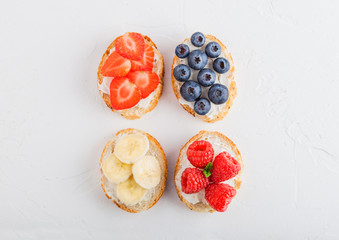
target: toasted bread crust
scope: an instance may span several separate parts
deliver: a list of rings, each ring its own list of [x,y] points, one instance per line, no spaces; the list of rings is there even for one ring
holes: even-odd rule
[[[186,153],[185,149],[192,143],[197,140],[201,139],[205,136],[209,136],[213,134],[227,142],[230,145],[236,156],[236,158],[241,165],[241,169],[237,176],[234,178],[235,188],[238,190],[240,187],[242,182],[241,179],[241,175],[243,168],[243,162],[239,151],[235,144],[228,138],[224,135],[218,132],[201,131],[196,135],[194,136],[181,148],[178,159],[175,166],[174,176],[174,180],[177,193],[181,201],[185,203],[189,209],[199,212],[209,212],[211,213],[216,211],[213,208],[208,205],[201,202],[195,203],[197,204],[193,204],[187,201],[182,194],[182,193],[177,184],[175,179],[181,167],[181,164],[184,159],[183,157]]]
[[[227,58],[230,62],[231,67],[230,72],[230,78],[231,82],[229,88],[229,97],[227,101],[225,106],[220,113],[212,118],[210,118],[205,115],[200,115],[195,112],[193,108],[192,108],[187,105],[182,104],[179,102],[183,108],[192,115],[201,119],[206,122],[212,123],[223,119],[227,114],[233,103],[233,101],[237,94],[236,82],[234,80],[234,63],[231,55],[227,50],[226,46],[219,40],[215,37],[211,35],[206,35],[206,39],[217,42],[221,47],[223,52],[228,54],[226,54]],[[180,92],[177,86],[179,83],[174,77],[173,73],[174,65],[179,63],[179,58],[175,55],[172,65],[171,76],[172,87],[176,97],[179,101],[180,97]],[[184,41],[188,40],[189,39],[185,39]]]
[[[106,144],[103,151],[101,155],[100,161],[101,181],[101,186],[107,198],[110,199],[121,209],[131,213],[137,213],[141,211],[147,210],[155,205],[155,204],[162,196],[166,186],[167,172],[167,163],[165,154],[160,144],[154,137],[147,133],[143,131],[131,128],[123,129],[116,133],[115,137]],[[104,177],[102,167],[102,163],[105,155],[114,145],[118,137],[124,134],[131,134],[134,133],[140,133],[146,135],[150,143],[150,145],[153,144],[161,154],[161,159],[157,159],[162,162],[163,166],[164,166],[160,182],[158,186],[156,186],[156,193],[154,197],[141,208],[137,208],[132,206],[128,206],[111,198],[107,192],[106,187],[104,183]]]
[[[99,92],[108,107],[114,112],[118,112],[124,117],[131,120],[139,118],[145,114],[153,110],[157,105],[162,93],[163,86],[164,68],[164,64],[163,57],[158,50],[154,42],[147,36],[143,35],[144,38],[147,44],[149,44],[154,47],[154,51],[160,56],[158,66],[160,69],[159,79],[159,83],[158,87],[154,90],[154,96],[147,108],[140,108],[136,106],[128,109],[122,110],[117,111],[112,108],[109,95],[104,93],[99,89],[99,85],[103,82],[103,77],[101,74],[101,69],[108,57],[111,49],[115,46],[115,40],[109,45],[107,49],[103,55],[100,63],[98,68],[97,77],[97,84]]]

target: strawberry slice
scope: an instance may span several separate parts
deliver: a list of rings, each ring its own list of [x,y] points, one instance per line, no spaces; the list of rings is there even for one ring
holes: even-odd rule
[[[138,71],[143,70],[150,71],[153,69],[154,53],[153,47],[147,44],[146,43],[145,51],[143,57],[138,61],[131,60],[131,71]]]
[[[159,83],[159,78],[157,74],[153,72],[149,71],[130,71],[127,76],[127,78],[139,88],[141,92],[141,98],[145,98],[156,89]]]
[[[101,74],[104,76],[109,77],[119,77],[126,76],[128,72],[129,72],[131,68],[131,61],[121,56],[116,52],[112,52],[106,60],[101,70]]]
[[[116,52],[120,54],[122,56],[131,60],[139,60],[143,57],[145,49],[145,42],[143,37],[140,33],[128,32],[121,36],[116,39],[115,44]]]
[[[140,101],[141,97],[141,93],[137,86],[129,81],[127,77],[118,77],[113,79],[110,85],[110,97],[112,108],[116,110],[128,109],[134,106]]]

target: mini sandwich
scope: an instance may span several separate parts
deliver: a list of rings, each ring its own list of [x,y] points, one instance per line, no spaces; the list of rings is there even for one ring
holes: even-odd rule
[[[133,129],[125,129],[118,132],[113,139],[107,143],[102,153],[100,161],[100,167],[102,175],[101,180],[101,185],[107,197],[113,201],[118,207],[128,212],[135,213],[149,209],[159,200],[163,193],[166,185],[167,171],[167,164],[164,152],[158,141],[149,134],[139,130]]]
[[[180,151],[178,159],[175,168],[175,184],[178,196],[190,209],[199,212],[224,212],[232,201],[241,185],[241,174],[243,167],[242,159],[239,151],[234,143],[225,136],[218,132],[202,131],[190,139]]]
[[[128,119],[135,119],[139,118],[146,113],[152,111],[156,106],[162,93],[164,70],[164,63],[163,58],[156,46],[149,37],[136,32],[128,32],[114,40],[109,46],[105,52],[100,63],[97,76],[97,85],[100,93],[106,104],[112,111],[117,112]]]
[[[220,40],[211,35],[205,35],[199,32],[195,32],[190,39],[186,39],[176,47],[175,52],[176,55],[173,60],[172,71],[172,86],[176,97],[183,108],[194,116],[198,117],[204,121],[212,123],[221,120],[225,117],[229,110],[237,93],[236,86],[234,79],[234,64],[230,53]]]

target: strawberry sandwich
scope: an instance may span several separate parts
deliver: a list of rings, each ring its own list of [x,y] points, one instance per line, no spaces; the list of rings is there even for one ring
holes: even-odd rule
[[[163,58],[156,46],[149,37],[136,32],[128,32],[114,40],[108,47],[103,56],[98,69],[98,75],[97,84],[99,91],[107,106],[115,112],[119,112],[122,116],[128,119],[135,119],[139,118],[146,113],[151,111],[155,108],[162,93],[164,70],[164,63]]]

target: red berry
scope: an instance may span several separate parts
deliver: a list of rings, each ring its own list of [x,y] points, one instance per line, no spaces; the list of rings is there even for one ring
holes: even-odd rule
[[[122,56],[128,59],[133,60],[139,60],[143,57],[145,49],[145,42],[143,37],[140,33],[128,32],[121,36],[116,39],[115,44],[116,52],[120,54]]]
[[[137,86],[129,81],[127,77],[116,77],[118,78],[113,78],[113,79],[110,85],[110,97],[112,108],[116,110],[128,109],[134,106],[140,101],[141,97],[141,93]]]
[[[138,71],[143,70],[148,71],[152,71],[153,67],[154,55],[154,51],[151,45],[146,44],[145,51],[143,56],[141,59],[137,61],[131,60],[131,71]]]
[[[130,71],[131,67],[131,62],[127,59],[123,57],[116,52],[112,52],[108,57],[105,62],[101,70],[101,74],[104,76],[111,77],[119,77],[126,76],[129,71]]]
[[[236,194],[236,189],[231,186],[227,184],[221,183],[214,183],[209,185],[208,185],[205,190],[205,198],[212,208],[219,212],[224,212],[233,198]]]
[[[241,169],[241,166],[239,162],[228,153],[226,152],[222,152],[216,156],[214,162],[213,161],[213,166],[211,170],[211,175],[210,180],[213,182],[222,182],[230,179],[234,177],[238,174]]]
[[[129,80],[133,83],[140,89],[141,93],[141,97],[144,98],[148,97],[150,93],[152,93],[157,87],[159,83],[159,78],[157,74],[153,72],[147,71],[133,71],[129,72],[127,76]]]
[[[202,171],[196,168],[186,168],[182,174],[181,179],[181,181],[182,191],[187,194],[196,193],[200,191],[205,188],[208,184],[208,180],[205,176]]]
[[[213,146],[207,141],[201,140],[193,142],[188,148],[187,151],[187,157],[191,164],[196,167],[201,168],[205,168],[207,164],[213,160],[214,153]]]

